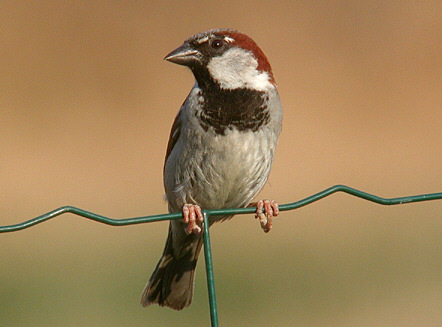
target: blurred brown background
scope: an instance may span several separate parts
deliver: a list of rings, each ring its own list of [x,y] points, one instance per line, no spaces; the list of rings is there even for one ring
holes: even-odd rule
[[[194,79],[188,70],[161,60],[191,34],[215,27],[233,27],[252,36],[267,55],[273,67],[285,112],[283,132],[270,181],[260,196],[277,199],[281,204],[296,201],[340,182],[379,196],[393,197],[442,191],[442,51],[442,25],[440,1],[387,1],[211,1],[158,1],[1,1],[0,10],[0,225],[16,224],[66,204],[116,218],[163,213],[162,164],[171,124]],[[442,201],[433,201],[385,208],[344,194],[337,194],[299,210],[281,213],[269,235],[263,234],[253,216],[241,216],[211,229],[220,324],[226,326],[436,326],[442,319]],[[0,235],[0,326],[208,326],[209,320],[203,258],[199,263],[194,304],[182,313],[155,307],[142,309],[139,304],[140,294],[163,249],[167,228],[167,222],[117,228],[103,225],[66,214],[54,220],[20,232]]]

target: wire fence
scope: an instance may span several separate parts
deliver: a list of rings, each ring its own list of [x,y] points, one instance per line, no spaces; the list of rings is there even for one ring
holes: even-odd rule
[[[56,217],[65,213],[70,213],[102,223],[114,226],[121,226],[130,225],[182,218],[182,213],[163,214],[122,219],[114,219],[86,211],[82,209],[70,206],[64,206],[37,217],[21,223],[5,226],[0,226],[0,233],[13,232],[25,229]],[[384,198],[374,195],[343,185],[335,185],[320,192],[296,202],[285,204],[279,206],[280,211],[284,211],[296,209],[305,206],[337,192],[342,192],[382,205],[394,205],[442,199],[442,192],[393,198]],[[208,292],[209,299],[211,327],[218,327],[218,313],[217,309],[212,254],[210,242],[209,223],[210,216],[218,216],[255,213],[257,208],[251,207],[246,208],[221,209],[217,210],[203,210],[204,221],[203,222],[203,240]]]

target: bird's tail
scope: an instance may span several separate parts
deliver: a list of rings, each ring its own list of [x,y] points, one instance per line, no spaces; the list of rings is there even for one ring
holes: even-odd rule
[[[195,270],[202,243],[202,238],[193,234],[189,235],[186,234],[181,223],[172,221],[170,225],[168,237],[163,254],[147,284],[142,294],[141,303],[144,307],[155,303],[161,306],[166,306],[176,310],[181,310],[191,304],[193,294]]]

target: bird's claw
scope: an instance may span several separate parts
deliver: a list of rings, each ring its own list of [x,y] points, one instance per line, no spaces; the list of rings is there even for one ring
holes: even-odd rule
[[[182,209],[183,215],[183,220],[187,225],[186,229],[185,229],[187,234],[192,234],[201,235],[202,233],[202,229],[203,215],[201,209],[198,205],[190,204],[185,204]]]
[[[257,208],[255,218],[258,218],[260,222],[261,226],[261,227],[265,233],[267,233],[271,230],[272,226],[272,218],[277,216],[279,213],[279,208],[278,203],[273,200],[261,200],[256,203]],[[265,211],[265,213],[263,213],[263,208]]]

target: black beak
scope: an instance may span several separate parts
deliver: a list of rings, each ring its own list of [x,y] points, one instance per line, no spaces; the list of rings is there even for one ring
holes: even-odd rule
[[[183,45],[169,53],[164,59],[165,60],[181,65],[189,66],[190,65],[195,62],[200,60],[198,56],[199,52],[192,47],[189,43],[185,42]]]

